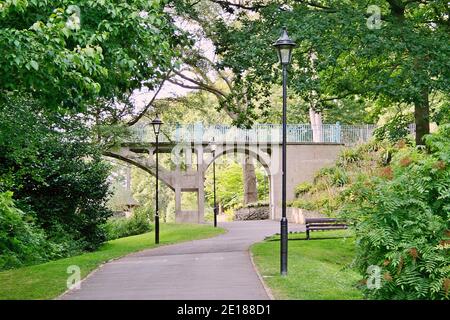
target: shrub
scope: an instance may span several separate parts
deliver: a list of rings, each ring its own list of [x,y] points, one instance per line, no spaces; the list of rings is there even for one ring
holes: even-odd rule
[[[259,201],[257,202],[249,203],[245,206],[248,208],[253,208],[260,207],[269,206],[269,202],[267,201]]]
[[[290,204],[290,206],[303,209],[313,211],[311,210],[316,210],[317,208],[313,202],[307,200],[301,199],[297,199]]]
[[[150,232],[152,230],[149,219],[146,213],[141,212],[133,214],[130,218],[110,218],[106,223],[104,227],[107,235],[107,240],[113,240],[119,238]]]
[[[316,183],[320,180],[319,179],[329,176],[333,171],[334,170],[333,167],[325,167],[323,168],[322,168],[318,171],[317,172],[314,177],[314,183]]]
[[[207,222],[213,222],[214,220],[214,213],[212,212],[208,212],[206,213],[205,213],[204,217],[204,221]]]
[[[381,126],[374,131],[374,136],[376,140],[381,141],[386,140],[390,142],[394,143],[400,140],[407,138],[410,132],[408,126],[412,120],[410,116],[406,116],[401,114],[397,114],[388,122],[382,126]]]
[[[435,111],[432,117],[433,121],[440,125],[442,124],[446,124],[450,123],[450,104],[446,103],[444,103],[441,107],[436,110]]]
[[[100,227],[112,213],[105,205],[109,194],[108,185],[109,167],[102,157],[99,146],[91,142],[91,131],[78,118],[51,116],[38,112],[26,101],[20,101],[16,104],[0,105],[0,192],[10,190],[14,192],[14,199],[18,208],[25,212],[33,213],[36,225],[44,230],[48,239],[61,244],[67,254],[77,253],[81,250],[95,250],[105,239],[105,235]]]
[[[348,174],[343,169],[336,167],[331,177],[331,181],[333,186],[337,187],[341,187],[348,183],[350,181],[349,178]]]
[[[338,166],[342,166],[344,167],[351,163],[353,163],[357,162],[362,159],[362,157],[361,150],[354,148],[345,148],[340,154],[338,160]]]
[[[349,177],[346,172],[346,171],[339,167],[327,167],[320,170],[319,170],[314,179],[316,186],[320,184],[319,180],[323,179],[325,180],[324,182],[330,187],[332,186],[337,187],[341,187],[348,183],[349,181]]]
[[[351,188],[343,192],[344,206],[342,210],[343,216],[354,223],[357,240],[357,255],[355,261],[357,267],[362,274],[367,275],[366,270],[371,266],[378,266],[381,271],[381,288],[375,289],[363,288],[368,298],[377,299],[448,299],[450,276],[449,260],[450,222],[450,126],[440,127],[439,133],[427,137],[427,144],[431,153],[403,147],[393,158],[389,168],[391,174],[376,176],[360,176]]]
[[[267,201],[256,201],[258,202],[254,202],[246,204],[245,205],[241,203],[233,207],[234,210],[238,210],[244,208],[255,208],[260,207],[269,206],[269,202]]]
[[[313,185],[309,182],[304,182],[299,184],[298,184],[295,189],[295,195],[296,197],[300,197],[300,196],[305,194],[310,191]]]
[[[31,222],[26,220],[26,216],[24,212],[16,208],[12,199],[12,192],[0,193],[0,270],[12,268],[35,263],[43,262],[50,258],[53,252],[52,246],[47,242],[43,231],[38,228]]]

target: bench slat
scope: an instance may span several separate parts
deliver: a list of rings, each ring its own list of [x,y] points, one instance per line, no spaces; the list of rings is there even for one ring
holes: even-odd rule
[[[305,223],[316,223],[327,222],[331,222],[342,221],[342,219],[332,218],[306,218],[305,221]]]
[[[322,230],[339,229],[347,229],[347,226],[328,226],[324,227],[314,227],[308,229],[310,230]]]
[[[332,224],[319,224],[315,223],[313,224],[309,224],[306,226],[307,228],[318,227],[337,226],[348,226],[345,224],[340,223]]]

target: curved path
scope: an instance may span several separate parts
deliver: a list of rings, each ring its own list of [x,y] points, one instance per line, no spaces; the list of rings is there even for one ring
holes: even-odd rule
[[[80,289],[71,291],[63,295],[60,299],[181,299],[198,300],[202,299],[238,300],[249,299],[265,299],[269,298],[252,264],[248,249],[251,244],[263,240],[265,237],[279,232],[279,222],[269,220],[220,223],[229,232],[212,238],[159,247],[132,254],[104,265],[82,282]],[[289,231],[303,230],[303,225],[289,225]],[[276,260],[279,255],[278,251],[273,253]]]

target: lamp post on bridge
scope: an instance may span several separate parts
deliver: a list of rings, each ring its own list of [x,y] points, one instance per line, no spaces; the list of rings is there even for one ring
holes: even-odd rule
[[[216,179],[215,160],[215,156],[216,146],[215,142],[214,137],[213,137],[211,145],[211,149],[213,156],[213,198],[214,206],[213,210],[214,220],[214,227],[217,227],[217,218],[218,210],[216,198]]]
[[[286,215],[286,147],[287,123],[287,66],[291,63],[292,51],[296,44],[288,36],[286,27],[283,27],[280,38],[272,45],[277,49],[279,60],[282,66],[283,103],[282,116],[282,217],[280,223],[281,244],[280,247],[280,272],[282,276],[287,276],[288,244],[288,221]]]
[[[156,154],[156,182],[155,203],[155,243],[159,245],[159,135],[161,126],[163,123],[159,118],[157,114],[156,117],[151,123],[152,124],[156,139],[156,148],[155,152]]]

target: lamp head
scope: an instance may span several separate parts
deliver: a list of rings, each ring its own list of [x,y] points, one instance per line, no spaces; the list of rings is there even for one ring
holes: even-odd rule
[[[150,123],[152,124],[155,135],[159,135],[161,126],[163,123],[159,117],[158,116],[157,114],[156,118]]]
[[[286,27],[283,27],[280,38],[272,45],[277,49],[279,60],[282,65],[286,65],[290,63],[291,61],[293,48],[297,45],[295,43],[292,39],[289,38]]]

